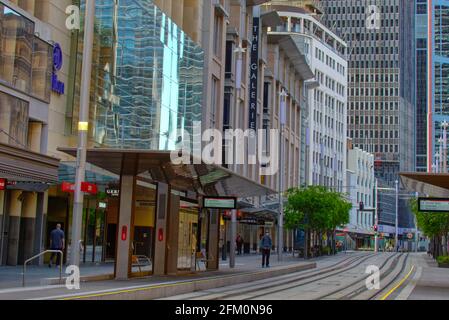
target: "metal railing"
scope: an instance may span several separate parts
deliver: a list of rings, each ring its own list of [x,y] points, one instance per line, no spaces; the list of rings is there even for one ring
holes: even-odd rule
[[[59,250],[46,250],[30,258],[24,262],[23,269],[23,287],[25,287],[26,271],[26,265],[30,262],[38,258],[47,253],[57,253],[61,254],[60,261],[60,274],[59,279],[61,284],[62,282],[62,277],[63,257],[63,251]]]

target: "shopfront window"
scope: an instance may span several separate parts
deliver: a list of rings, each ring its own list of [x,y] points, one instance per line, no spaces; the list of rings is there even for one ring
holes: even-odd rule
[[[0,92],[0,142],[22,148],[26,148],[27,143],[28,129],[29,106],[27,102],[2,92]]]
[[[154,258],[153,252],[155,235],[155,219],[156,197],[156,186],[147,182],[138,180],[136,183],[135,202],[134,211],[134,236],[132,246],[132,256],[133,266],[132,271],[141,275],[142,272],[151,273],[153,269],[152,262]]]
[[[198,213],[199,213],[197,204],[189,203],[191,202],[181,201],[179,213],[179,222],[178,245],[178,270],[190,270],[195,263],[195,252],[197,251],[198,223]]]

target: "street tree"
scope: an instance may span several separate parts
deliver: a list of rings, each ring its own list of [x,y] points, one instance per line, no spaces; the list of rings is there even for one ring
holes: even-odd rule
[[[322,235],[326,234],[328,239],[332,239],[332,243],[335,244],[335,231],[337,227],[347,224],[349,221],[349,213],[352,207],[351,203],[344,199],[342,194],[320,186],[312,186],[305,188],[294,188],[287,191],[288,204],[285,209],[285,226],[289,229],[303,229],[305,232],[304,255],[308,258],[310,234],[315,232],[315,239],[321,239]],[[332,250],[335,254],[335,245],[332,245]],[[314,244],[321,247],[321,242]]]
[[[419,229],[427,236],[431,239],[432,245],[431,252],[435,258],[442,254],[447,255],[448,254],[447,247],[447,236],[449,232],[449,212],[422,212],[418,211],[418,203],[417,199],[412,199],[410,200],[412,212],[415,214],[418,226]]]

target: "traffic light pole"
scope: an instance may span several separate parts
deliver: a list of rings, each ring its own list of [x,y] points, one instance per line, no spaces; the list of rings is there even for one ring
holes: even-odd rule
[[[70,256],[70,263],[78,267],[80,260],[80,251],[82,228],[83,204],[84,193],[81,190],[81,185],[85,178],[87,150],[87,141],[89,122],[89,110],[90,98],[91,76],[93,49],[94,26],[95,16],[95,0],[87,0],[86,7],[84,33],[84,42],[82,68],[80,98],[80,107],[78,127],[78,141],[75,184],[73,212],[72,225],[72,232]]]
[[[378,223],[379,222],[378,215],[378,190],[377,192],[378,185],[378,181],[376,178],[375,183],[375,198],[374,196],[375,202],[375,213],[374,211],[375,217],[375,252],[377,253],[379,248],[378,241],[379,243],[378,230],[379,232]]]

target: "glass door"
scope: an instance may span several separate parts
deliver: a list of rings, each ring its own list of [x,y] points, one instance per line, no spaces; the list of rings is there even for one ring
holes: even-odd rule
[[[197,204],[190,203],[185,201],[181,201],[181,206],[179,212],[179,222],[178,245],[178,270],[190,270],[195,263],[195,254],[197,246],[198,224],[198,208]]]

